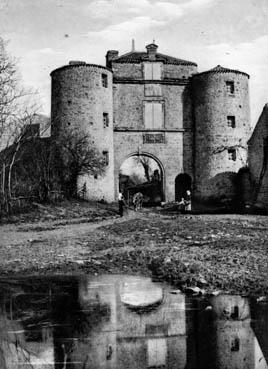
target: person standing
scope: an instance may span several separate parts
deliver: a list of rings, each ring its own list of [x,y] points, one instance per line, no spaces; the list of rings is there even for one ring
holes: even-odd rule
[[[187,212],[192,210],[191,203],[191,194],[190,190],[188,190],[186,191],[185,202],[185,211],[187,211]]]
[[[119,210],[119,214],[122,218],[124,211],[124,206],[125,204],[124,197],[121,191],[119,191],[118,198]]]

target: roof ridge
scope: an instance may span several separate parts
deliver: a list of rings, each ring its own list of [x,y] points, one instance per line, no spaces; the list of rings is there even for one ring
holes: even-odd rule
[[[130,62],[136,63],[140,63],[144,61],[149,61],[147,52],[141,51],[132,51],[125,54],[118,56],[115,60],[114,58],[113,62],[124,63],[132,63]],[[160,53],[156,53],[155,55],[156,57],[154,61],[162,61],[163,63],[170,64],[171,64],[192,65],[197,66],[197,64],[191,61],[189,61],[175,57]]]

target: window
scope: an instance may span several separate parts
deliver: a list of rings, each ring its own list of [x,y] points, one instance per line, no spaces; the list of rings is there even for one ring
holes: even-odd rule
[[[109,164],[109,155],[108,151],[103,151],[103,155],[104,163],[107,167]]]
[[[108,87],[108,78],[106,74],[102,74],[101,76],[102,82],[102,86],[106,88]]]
[[[164,118],[163,109],[163,104],[160,102],[145,102],[144,105],[144,124],[146,129],[159,129],[163,128],[163,122]]]
[[[234,82],[232,81],[227,81],[226,84],[227,93],[230,94],[234,94]]]
[[[103,113],[103,127],[105,128],[109,126],[109,117],[108,113]]]
[[[238,319],[239,317],[239,308],[238,306],[234,306],[233,308],[232,306],[231,318],[234,319]]]
[[[227,121],[228,127],[234,128],[236,127],[235,116],[227,116]]]
[[[229,160],[236,161],[236,150],[232,148],[230,149],[228,149],[228,158]]]
[[[152,63],[144,63],[143,68],[144,66],[144,79],[147,80],[160,80],[161,78],[161,63],[156,63],[150,62]]]
[[[231,345],[231,351],[239,351],[240,341],[239,343],[239,338],[234,338],[233,340],[232,338]]]

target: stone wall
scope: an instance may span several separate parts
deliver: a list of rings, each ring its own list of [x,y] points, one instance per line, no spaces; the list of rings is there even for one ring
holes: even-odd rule
[[[95,199],[104,199],[108,201],[114,200],[114,161],[113,138],[113,109],[112,86],[112,74],[107,68],[95,65],[71,65],[57,69],[51,73],[52,81],[52,108],[51,112],[52,124],[52,135],[60,134],[61,129],[67,130],[77,128],[90,135],[94,144],[101,153],[108,151],[109,160],[104,177],[95,178],[91,175],[83,176],[78,179],[78,186],[80,187],[85,185],[87,190],[86,194],[86,198]],[[109,117],[109,127],[104,127],[103,121],[103,113],[107,113]],[[102,74],[107,75],[107,87],[103,87],[102,82]]]
[[[175,177],[183,171],[183,133],[179,132],[165,132],[165,143],[161,143],[143,144],[143,132],[134,132],[116,131],[114,134],[115,160],[115,188],[118,189],[119,170],[124,161],[131,155],[139,153],[148,155],[157,160],[163,170],[165,201],[174,201],[175,197]]]
[[[268,169],[267,165],[264,174],[261,183],[260,180],[264,159],[264,148],[265,140],[268,136],[268,104],[266,104],[260,117],[257,123],[253,133],[248,143],[249,149],[249,166],[252,184],[257,197],[254,200],[254,193],[252,200],[256,201],[257,205],[263,206],[268,209]]]
[[[195,169],[195,197],[201,200],[230,199],[234,197],[236,190],[234,186],[234,175],[239,169],[247,164],[247,142],[250,132],[250,117],[248,87],[248,79],[247,75],[230,72],[231,73],[207,73],[194,76],[192,80],[192,89],[194,101],[195,129],[194,147]],[[226,81],[234,81],[234,94],[227,93]],[[227,116],[235,116],[235,128],[228,126]],[[236,160],[230,160],[228,150],[235,150]]]
[[[143,73],[143,63],[122,63],[112,62],[112,69],[114,74],[114,78],[124,78],[138,80],[144,80]],[[162,80],[167,79],[187,79],[197,72],[197,66],[191,64],[187,65],[166,64],[162,63],[161,68]]]
[[[117,192],[118,186],[118,178],[120,167],[129,156],[138,152],[148,154],[159,161],[163,171],[164,183],[164,192],[166,201],[174,201],[175,197],[175,179],[178,174],[186,172],[192,176],[192,146],[193,142],[192,129],[192,109],[190,91],[188,84],[188,80],[170,83],[164,80],[149,83],[141,79],[143,75],[142,70],[142,64],[125,64],[113,63],[114,81],[114,123],[115,131],[114,135],[115,165],[115,187]],[[164,124],[161,131],[165,136],[165,143],[143,143],[143,134],[147,132],[144,125],[144,101],[161,101],[164,105]],[[162,75],[166,78],[180,78],[191,75],[196,70],[196,66],[188,66],[168,65],[162,64]],[[133,82],[120,80],[118,77],[133,78],[133,76],[142,80]],[[148,89],[153,92],[148,96]],[[155,134],[160,131],[154,131]]]
[[[162,92],[161,96],[145,96],[145,88],[146,84],[129,84],[114,83],[114,126],[117,128],[140,129],[144,129],[143,108],[143,103],[146,101],[162,101],[164,104],[164,129],[183,129],[185,126],[191,130],[191,115],[190,100],[186,96],[188,93],[184,85],[170,85],[160,84],[161,92]]]

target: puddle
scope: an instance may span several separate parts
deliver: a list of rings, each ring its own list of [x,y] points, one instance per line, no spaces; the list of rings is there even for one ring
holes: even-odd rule
[[[194,298],[176,292],[167,285],[153,282],[148,278],[120,275],[115,276],[106,275],[102,276],[76,276],[10,279],[0,279],[0,369],[97,369],[102,368],[129,369],[186,369],[252,369],[268,369],[268,304],[237,296],[220,295],[209,298]]]

